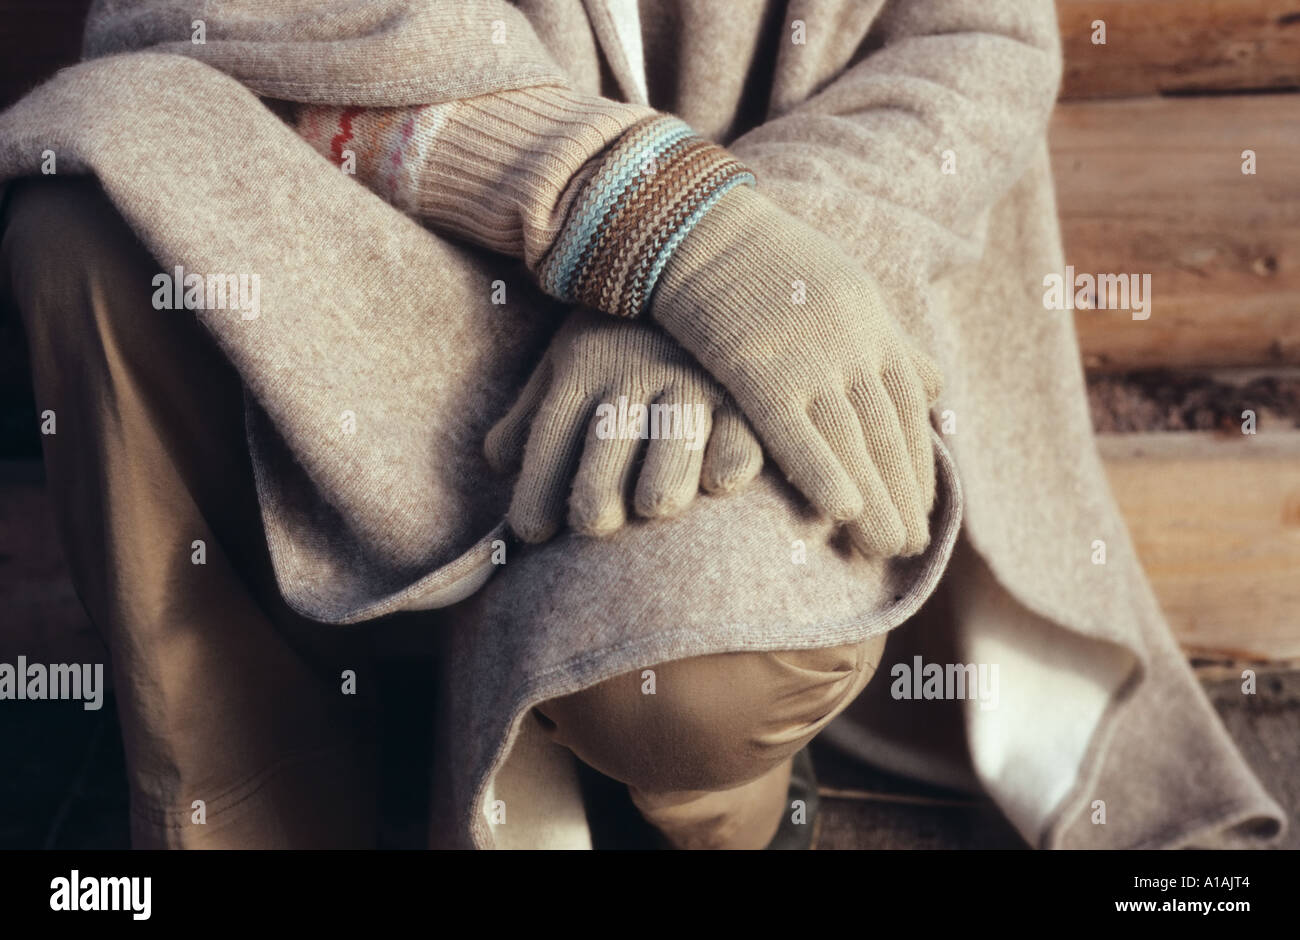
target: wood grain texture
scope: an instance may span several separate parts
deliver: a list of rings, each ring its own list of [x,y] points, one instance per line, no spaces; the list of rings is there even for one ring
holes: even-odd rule
[[[1300,1],[1290,0],[1056,0],[1065,60],[1062,97],[1071,99],[1134,96],[1212,91],[1300,88]],[[1106,45],[1093,43],[1094,21],[1105,22]]]
[[[1050,136],[1066,260],[1079,273],[1150,274],[1153,298],[1149,320],[1134,320],[1128,311],[1084,310],[1074,313],[1085,363],[1091,370],[1116,371],[1162,367],[1206,368],[1300,363],[1300,95],[1255,96],[1064,103],[1055,110]],[[1242,173],[1244,150],[1254,150],[1256,174]]]
[[[1098,443],[1111,483],[1143,565],[1180,644],[1191,656],[1234,661],[1300,661],[1300,431],[1282,431],[1251,436],[1188,432],[1168,432],[1098,436]]]

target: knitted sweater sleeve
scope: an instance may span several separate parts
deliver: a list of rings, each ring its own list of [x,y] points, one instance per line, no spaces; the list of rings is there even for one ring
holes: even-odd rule
[[[545,291],[559,299],[623,316],[639,316],[667,259],[697,221],[729,188],[754,179],[727,151],[698,136],[680,120],[645,107],[582,94],[561,86],[534,86],[425,106],[380,109],[305,105],[297,110],[295,128],[313,147],[398,208],[432,228],[525,261]]]

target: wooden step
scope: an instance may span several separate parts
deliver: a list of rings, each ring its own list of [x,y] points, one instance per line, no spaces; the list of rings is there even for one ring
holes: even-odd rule
[[[1250,436],[1194,432],[1169,432],[1098,435],[1098,443],[1114,491],[1143,564],[1179,642],[1190,656],[1219,660],[1300,662],[1300,430]]]

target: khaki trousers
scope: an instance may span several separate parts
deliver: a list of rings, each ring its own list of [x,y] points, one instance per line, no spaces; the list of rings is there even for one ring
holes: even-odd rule
[[[183,312],[152,309],[152,279],[158,268],[91,179],[27,180],[12,187],[1,222],[0,283],[7,283],[27,331],[38,412],[54,412],[56,433],[42,436],[48,485],[74,585],[109,648],[129,772],[133,843],[151,847],[361,847],[375,844],[376,799],[373,690],[343,695],[343,670],[365,674],[383,624],[346,628],[317,625],[291,612],[279,596],[265,543],[245,440],[240,380],[195,319]],[[551,736],[597,770],[627,784],[640,811],[677,847],[761,848],[773,837],[784,812],[792,755],[856,697],[874,673],[885,641],[883,635],[859,644],[819,650],[713,655],[661,664],[655,670],[673,696],[643,696],[640,674],[627,674],[542,705],[535,714]]]

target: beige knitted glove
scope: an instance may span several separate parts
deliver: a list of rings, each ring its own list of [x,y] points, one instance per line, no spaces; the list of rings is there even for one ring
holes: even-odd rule
[[[563,324],[511,410],[486,436],[485,453],[492,467],[503,473],[522,465],[507,518],[514,532],[527,542],[545,541],[560,529],[567,513],[570,526],[580,534],[606,536],[624,525],[629,495],[638,514],[650,518],[673,516],[691,503],[700,487],[717,494],[731,491],[750,481],[762,466],[762,452],[756,438],[728,396],[674,341],[653,325],[615,319],[579,308]]]
[[[938,369],[910,345],[891,320],[876,284],[829,240],[748,186],[733,187],[698,221],[667,262],[650,301],[650,314],[730,391],[779,466],[812,503],[834,519],[844,521],[861,551],[885,556],[919,554],[929,542],[928,515],[934,499],[935,475],[928,411],[941,390]]]

